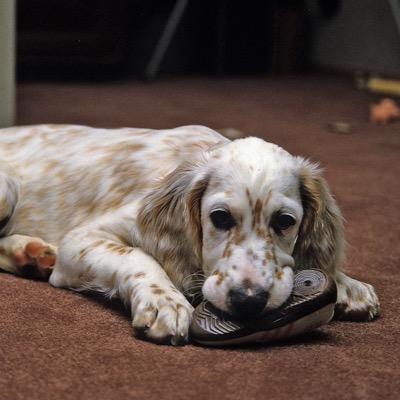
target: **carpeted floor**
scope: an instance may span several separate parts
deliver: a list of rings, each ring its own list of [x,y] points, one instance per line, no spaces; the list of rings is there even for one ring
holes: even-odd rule
[[[399,211],[400,207],[400,122],[384,128],[370,125],[367,118],[370,96],[355,89],[349,80],[331,77],[298,78],[209,80],[205,79],[166,80],[153,83],[127,82],[97,84],[51,83],[23,83],[18,87],[18,123],[73,123],[112,126],[171,127],[186,124],[205,124],[214,128],[234,127],[282,145],[290,151],[320,161],[325,168],[327,177],[347,220],[348,258],[346,269],[352,276],[371,283],[377,288],[382,304],[382,317],[373,323],[332,323],[313,333],[282,344],[221,350],[189,346],[177,348],[154,345],[133,338],[128,315],[121,306],[100,301],[67,291],[57,290],[42,282],[30,281],[0,272],[0,399],[298,399],[400,399],[399,271],[400,247]],[[329,132],[325,125],[338,120],[353,123],[353,132],[347,135]]]

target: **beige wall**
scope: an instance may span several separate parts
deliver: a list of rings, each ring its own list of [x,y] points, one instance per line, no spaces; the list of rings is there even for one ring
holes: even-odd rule
[[[396,76],[400,75],[400,37],[391,8],[387,1],[379,0],[343,0],[341,10],[330,20],[315,18],[314,47],[312,53],[312,60],[316,65],[337,69],[359,70],[369,72],[385,73]],[[308,0],[309,8],[316,10],[315,1]]]
[[[15,49],[14,43],[15,33],[15,0],[0,0],[0,127],[9,126],[14,124],[15,112],[15,57],[14,53]]]

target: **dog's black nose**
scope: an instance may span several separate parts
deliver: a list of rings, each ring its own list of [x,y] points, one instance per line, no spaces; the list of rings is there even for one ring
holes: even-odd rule
[[[243,318],[250,317],[255,317],[261,314],[264,309],[266,305],[268,300],[269,294],[261,288],[245,288],[240,287],[229,290],[229,299],[232,313],[238,316]]]

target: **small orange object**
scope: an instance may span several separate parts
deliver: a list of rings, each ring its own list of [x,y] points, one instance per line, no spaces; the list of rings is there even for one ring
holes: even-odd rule
[[[383,98],[379,103],[370,105],[370,121],[377,124],[381,124],[385,125],[390,122],[396,119],[400,118],[400,109],[397,105],[395,101],[389,98]]]

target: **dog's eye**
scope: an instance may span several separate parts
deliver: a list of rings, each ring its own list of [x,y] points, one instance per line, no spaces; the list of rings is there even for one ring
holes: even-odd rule
[[[272,225],[272,226],[276,233],[282,233],[296,224],[296,220],[292,215],[285,213],[280,213],[282,214],[278,214],[273,218]]]
[[[230,230],[236,223],[233,217],[228,211],[219,209],[211,212],[210,217],[211,220],[214,225],[217,229],[224,230]]]

